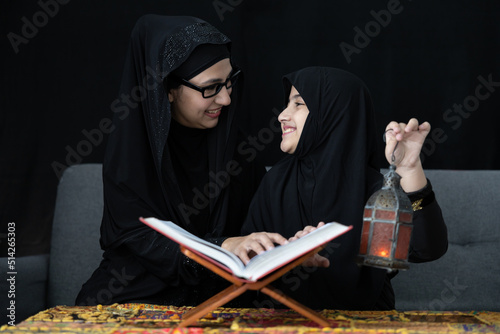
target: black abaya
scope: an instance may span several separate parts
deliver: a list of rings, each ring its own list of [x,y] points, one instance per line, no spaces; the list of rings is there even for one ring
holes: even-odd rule
[[[229,39],[206,22],[192,17],[171,17],[148,15],[140,19],[133,30],[120,91],[121,103],[114,105],[114,129],[109,138],[103,168],[104,196],[104,211],[101,229],[101,246],[104,250],[103,261],[83,287],[75,303],[88,305],[135,302],[181,305],[195,305],[219,291],[225,283],[181,254],[177,244],[140,222],[139,217],[154,217],[171,221],[205,239],[220,244],[226,236],[232,236],[240,230],[248,205],[264,171],[250,161],[245,160],[237,154],[236,149],[240,135],[237,124],[238,85],[233,87],[230,106],[223,108],[216,127],[202,130],[185,128],[171,120],[171,106],[163,86],[163,80],[186,60],[198,45],[214,44],[230,46]]]

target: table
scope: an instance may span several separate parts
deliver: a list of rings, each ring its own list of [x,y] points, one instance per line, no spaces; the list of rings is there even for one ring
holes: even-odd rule
[[[475,311],[465,312],[452,311],[448,312],[418,311],[405,312],[395,311],[357,311],[325,310],[319,311],[330,323],[330,327],[322,327],[291,309],[253,309],[217,308],[188,328],[177,328],[184,313],[193,308],[142,304],[115,304],[108,306],[59,306],[45,310],[21,322],[14,327],[5,325],[0,328],[0,333],[130,333],[264,333],[400,333],[404,334],[437,333],[500,333],[500,312]]]

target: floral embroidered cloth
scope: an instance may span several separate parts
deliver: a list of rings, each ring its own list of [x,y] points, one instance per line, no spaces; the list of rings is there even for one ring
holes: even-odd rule
[[[453,312],[413,311],[409,312],[391,311],[356,311],[324,310],[320,312],[330,323],[330,327],[322,327],[292,310],[284,309],[241,309],[219,308],[211,312],[192,326],[185,328],[177,327],[184,313],[192,308],[141,304],[117,304],[108,306],[59,306],[45,310],[23,321],[15,326],[4,325],[0,329],[0,333],[107,333],[111,334],[126,333],[284,333],[400,333],[408,334],[433,333],[500,333],[500,312]]]

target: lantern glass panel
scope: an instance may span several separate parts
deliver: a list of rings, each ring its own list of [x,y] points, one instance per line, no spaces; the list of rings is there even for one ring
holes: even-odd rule
[[[368,249],[368,245],[370,230],[370,221],[364,221],[363,224],[362,234],[361,238],[360,249],[360,254],[366,254]]]
[[[412,212],[400,212],[399,215],[399,221],[405,223],[412,223]]]
[[[392,245],[394,228],[394,224],[389,223],[373,222],[373,230],[371,242],[370,247],[370,255],[382,257],[390,257],[392,252]]]
[[[378,209],[375,213],[375,219],[384,220],[395,220],[396,216],[396,211],[390,210],[385,210]]]
[[[408,252],[411,236],[412,231],[412,227],[399,224],[399,229],[396,249],[394,258],[398,259],[405,260],[408,258]]]

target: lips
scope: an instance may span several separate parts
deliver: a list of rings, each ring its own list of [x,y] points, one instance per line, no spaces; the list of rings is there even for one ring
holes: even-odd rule
[[[283,128],[283,132],[282,136],[285,136],[291,133],[296,131],[296,128],[294,127],[286,126]]]
[[[207,115],[207,116],[212,118],[216,118],[220,115],[222,107],[220,108],[218,108],[213,110],[209,110],[205,111],[205,115]]]

